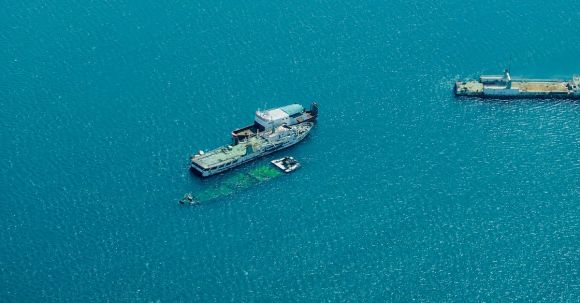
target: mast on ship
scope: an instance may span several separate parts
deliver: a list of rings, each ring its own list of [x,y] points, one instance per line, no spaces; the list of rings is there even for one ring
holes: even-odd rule
[[[510,89],[511,88],[511,84],[512,80],[510,73],[511,67],[511,56],[507,67],[504,71],[503,80],[506,84],[506,88]]]

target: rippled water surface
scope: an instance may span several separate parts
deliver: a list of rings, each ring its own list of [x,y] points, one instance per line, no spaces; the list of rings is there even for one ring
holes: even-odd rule
[[[454,80],[499,72],[510,62],[514,76],[567,78],[580,71],[580,37],[577,33],[580,11],[576,1],[362,1],[324,1],[288,3],[265,1],[32,1],[4,1],[0,16],[0,296],[2,302],[346,301],[443,302],[578,302],[580,257],[580,106],[579,102],[518,100],[507,101],[454,99],[451,90]],[[302,169],[199,208],[180,207],[176,202],[184,193],[212,187],[229,174],[201,180],[187,172],[188,154],[227,143],[231,129],[251,123],[254,109],[318,101],[321,118],[309,138],[294,148],[236,170],[241,173],[287,153],[302,161]]]

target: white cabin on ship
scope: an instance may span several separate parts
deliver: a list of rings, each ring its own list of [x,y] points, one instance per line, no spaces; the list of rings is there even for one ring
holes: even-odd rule
[[[303,117],[305,110],[303,106],[299,104],[293,104],[264,111],[256,110],[255,117],[255,122],[264,128],[260,130],[270,130],[275,128],[283,124],[291,125],[300,123],[305,121],[306,117]]]
[[[292,104],[285,106],[262,111],[259,110],[255,112],[254,124],[241,128],[237,129],[232,132],[233,144],[237,144],[237,143],[261,132],[274,130],[281,125],[294,125],[315,120],[318,113],[318,107],[316,103],[312,103],[310,110],[306,110],[301,104]]]

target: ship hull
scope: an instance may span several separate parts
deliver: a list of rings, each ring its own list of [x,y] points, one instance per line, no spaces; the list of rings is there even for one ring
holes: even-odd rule
[[[525,93],[503,94],[504,93],[491,94],[477,93],[479,94],[469,93],[459,93],[455,92],[455,96],[458,98],[462,98],[491,99],[512,100],[517,99],[531,99],[548,100],[552,99],[565,100],[580,100],[580,95],[566,94],[543,94]]]

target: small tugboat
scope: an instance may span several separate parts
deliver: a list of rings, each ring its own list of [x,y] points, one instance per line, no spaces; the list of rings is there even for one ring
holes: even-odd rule
[[[288,173],[292,172],[301,167],[300,163],[290,156],[289,156],[278,159],[270,161],[274,165],[284,172]]]
[[[196,205],[200,204],[199,201],[196,200],[192,193],[186,193],[183,198],[179,200],[179,203],[183,205]]]

